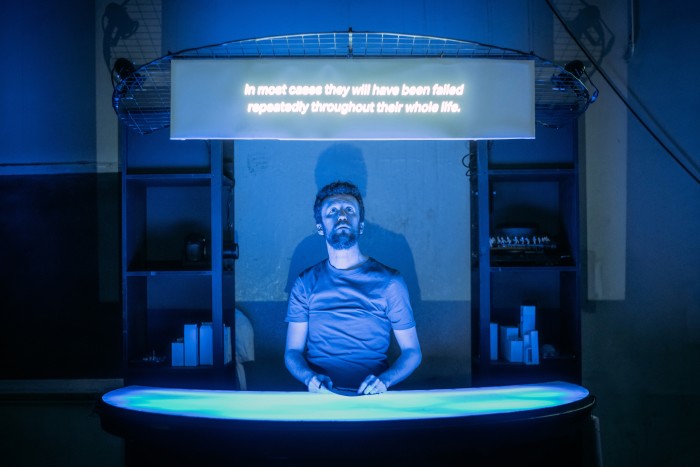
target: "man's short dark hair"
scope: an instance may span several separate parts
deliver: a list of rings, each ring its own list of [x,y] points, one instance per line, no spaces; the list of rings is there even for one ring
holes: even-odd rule
[[[350,182],[346,181],[335,181],[321,188],[317,193],[314,205],[314,216],[317,224],[321,224],[321,206],[325,200],[331,196],[338,195],[351,195],[356,199],[359,206],[360,223],[364,221],[364,206],[362,196],[357,186]]]

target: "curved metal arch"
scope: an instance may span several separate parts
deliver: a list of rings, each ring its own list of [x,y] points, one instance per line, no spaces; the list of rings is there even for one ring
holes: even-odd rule
[[[496,59],[533,60],[535,64],[535,116],[537,123],[549,127],[560,127],[566,125],[586,111],[592,100],[586,87],[581,80],[562,67],[531,53],[468,41],[419,35],[367,32],[355,32],[351,30],[345,32],[317,33],[286,35],[240,40],[188,49],[169,54],[143,65],[117,83],[112,96],[113,106],[119,118],[129,128],[141,134],[146,134],[170,126],[170,114],[171,62],[173,58],[239,59],[243,58],[300,57],[347,58],[416,57],[491,58]]]

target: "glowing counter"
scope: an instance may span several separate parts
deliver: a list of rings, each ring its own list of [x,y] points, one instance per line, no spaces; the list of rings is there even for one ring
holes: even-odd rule
[[[585,400],[590,394],[584,387],[558,382],[546,384],[480,388],[409,391],[390,391],[380,395],[356,397],[350,397],[334,394],[314,394],[306,392],[249,392],[177,389],[133,386],[115,390],[103,396],[103,402],[116,408],[144,413],[183,417],[231,420],[290,422],[354,422],[437,419],[442,418],[471,417],[529,411],[559,407]]]
[[[562,435],[567,427],[576,426],[589,417],[595,400],[582,386],[560,382],[499,387],[387,392],[381,395],[350,397],[334,394],[313,394],[305,392],[251,392],[179,389],[133,386],[111,391],[103,396],[99,407],[103,428],[111,433],[152,446],[161,444],[196,447],[210,453],[249,457],[295,458],[309,454],[309,440],[313,440],[313,452],[353,457],[359,450],[373,449],[375,454],[403,452],[415,454],[430,449],[438,449],[443,453],[468,450],[469,446],[482,446],[497,439],[502,446],[516,440],[525,441]]]

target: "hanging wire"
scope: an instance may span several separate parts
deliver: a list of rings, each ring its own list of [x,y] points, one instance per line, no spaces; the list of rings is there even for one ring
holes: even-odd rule
[[[667,153],[695,182],[700,184],[700,177],[693,172],[688,165],[694,165],[694,163],[688,154],[676,144],[680,154],[688,160],[687,165],[674,152],[656,133],[650,126],[633,107],[609,77],[607,73],[599,63],[592,56],[573,33],[567,23],[562,17],[550,0],[545,0],[550,9],[567,33],[586,56],[590,62],[596,69],[629,111],[652,137]],[[674,141],[661,127],[658,127],[667,139]]]
[[[477,168],[477,163],[476,154],[471,151],[464,155],[462,159],[462,164],[467,170],[465,174],[467,178],[471,178],[472,175],[476,172]]]

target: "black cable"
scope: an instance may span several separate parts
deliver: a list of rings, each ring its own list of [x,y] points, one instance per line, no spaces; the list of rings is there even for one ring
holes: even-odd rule
[[[552,12],[582,52],[586,55],[587,59],[591,62],[614,92],[632,114],[654,139],[671,157],[690,177],[694,179],[696,183],[700,184],[700,178],[691,171],[679,158],[658,136],[632,107],[608,76],[607,74],[575,36],[559,13],[549,0],[545,0]],[[686,159],[691,159],[680,147],[679,149]],[[668,135],[665,136],[670,139]]]
[[[469,152],[463,156],[462,160],[462,164],[467,170],[465,174],[468,179],[476,172],[476,158],[474,152]],[[465,164],[465,160],[467,161]]]

